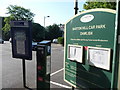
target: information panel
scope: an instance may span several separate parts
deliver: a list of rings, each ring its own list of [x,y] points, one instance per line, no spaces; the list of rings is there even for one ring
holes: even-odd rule
[[[83,58],[83,47],[82,46],[74,45],[68,45],[68,59],[71,60],[76,61],[82,63],[82,58],[83,60],[82,56]]]
[[[108,70],[110,70],[110,58],[111,60],[110,56],[111,57],[110,53],[110,49],[106,48],[100,48],[92,47],[88,47],[88,51],[87,55],[88,63],[93,66]]]
[[[116,10],[106,9],[97,8],[99,9],[95,9],[84,11],[78,14],[73,17],[66,23],[65,28],[65,45],[64,64],[64,80],[71,85],[75,87],[82,88],[116,88],[117,86],[117,82],[118,78],[117,76],[118,74],[116,73],[118,69],[118,63],[117,52],[118,36],[117,30],[115,29],[116,15]]]

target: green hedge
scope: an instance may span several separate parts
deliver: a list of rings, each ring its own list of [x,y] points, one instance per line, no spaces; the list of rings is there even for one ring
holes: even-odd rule
[[[63,45],[61,46],[64,46],[64,37],[58,37],[58,43]]]

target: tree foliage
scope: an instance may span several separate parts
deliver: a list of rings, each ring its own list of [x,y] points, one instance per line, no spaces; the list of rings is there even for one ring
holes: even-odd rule
[[[32,28],[32,33],[33,41],[38,42],[44,40],[44,39],[49,40],[53,40],[54,39],[62,36],[62,32],[59,27],[58,25],[54,24],[49,26],[45,28],[39,24],[37,23],[33,23]]]
[[[31,9],[26,9],[20,6],[14,5],[10,5],[9,7],[8,5],[7,11],[8,9],[8,13],[6,13],[11,15],[9,16],[11,16],[16,20],[27,20],[32,21],[34,16],[34,14],[29,10]]]
[[[58,37],[58,43],[63,45],[61,46],[64,46],[64,37]]]
[[[38,42],[43,40],[45,36],[45,28],[44,27],[37,23],[33,23],[32,26],[32,35],[33,41]]]
[[[10,30],[10,21],[13,20],[26,20],[33,21],[34,14],[28,9],[26,9],[20,6],[15,5],[12,5],[8,6],[7,10],[9,11],[6,13],[10,15],[4,19],[5,24],[3,28],[2,27],[3,32],[3,36],[5,40],[8,40],[10,36],[10,32],[9,34]]]
[[[102,8],[107,8],[116,10],[116,2],[86,2],[83,7],[84,7],[84,9],[88,10],[89,9]]]
[[[2,29],[2,35],[4,40],[9,40],[10,36],[10,21],[15,19],[11,16],[8,17],[4,18],[4,27]]]
[[[45,39],[53,40],[54,39],[62,36],[62,32],[58,26],[59,25],[54,24],[52,25],[51,25],[46,28]]]

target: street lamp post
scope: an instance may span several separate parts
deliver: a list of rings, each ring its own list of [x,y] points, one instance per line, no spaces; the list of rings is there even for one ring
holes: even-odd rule
[[[45,20],[47,17],[51,17],[49,16],[44,16],[44,29],[45,27]],[[45,38],[45,30],[44,32],[44,40]]]
[[[44,16],[44,28],[45,26],[45,20],[47,17],[51,17],[49,16]]]

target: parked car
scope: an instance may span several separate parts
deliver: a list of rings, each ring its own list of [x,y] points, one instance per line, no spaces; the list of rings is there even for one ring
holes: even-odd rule
[[[3,44],[4,42],[4,40],[0,38],[0,43]]]
[[[37,42],[32,42],[32,50],[36,50],[37,48]]]
[[[58,43],[58,39],[53,39],[52,43],[53,42],[54,43]]]
[[[11,42],[11,37],[9,40],[10,44]]]

